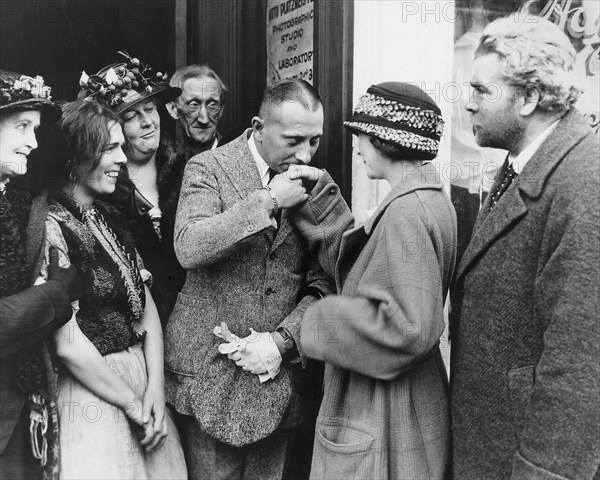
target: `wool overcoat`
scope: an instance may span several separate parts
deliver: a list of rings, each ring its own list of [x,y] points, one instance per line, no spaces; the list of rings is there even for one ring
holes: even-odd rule
[[[457,289],[462,295],[458,324],[452,325],[451,397],[454,447],[454,478],[461,480],[527,479],[546,480],[593,478],[600,463],[600,351],[599,347],[600,191],[598,139],[579,112],[572,108],[560,121],[491,211],[489,196],[483,206],[471,240],[457,271]]]
[[[250,133],[248,129],[242,136],[227,145],[192,157],[186,166],[175,224],[175,250],[181,264],[187,271],[187,278],[166,328],[165,341],[166,395],[178,412],[196,417],[202,430],[217,440],[236,446],[246,445],[266,437],[279,427],[293,427],[302,420],[298,387],[302,366],[306,359],[299,343],[299,324],[305,309],[317,299],[307,292],[333,293],[333,283],[308,251],[306,242],[289,220],[290,211],[283,209],[279,230],[275,229],[259,193],[262,185],[256,164],[247,143]],[[213,335],[213,328],[224,321],[235,335],[247,337],[250,327],[259,332],[271,332],[281,325],[292,334],[299,348],[300,362],[292,363],[284,360],[279,376],[262,384],[257,376],[243,370],[216,349],[224,341]]]
[[[413,171],[394,187],[365,225],[355,226],[342,200],[331,196],[327,186],[312,199],[293,218],[327,271],[335,276],[338,294],[323,299],[307,309],[302,320],[301,343],[307,355],[325,362],[324,396],[317,421],[311,479],[443,479],[450,459],[450,418],[447,394],[447,376],[439,351],[439,339],[444,329],[444,303],[454,267],[456,251],[456,216],[432,163],[418,168],[408,164]]]

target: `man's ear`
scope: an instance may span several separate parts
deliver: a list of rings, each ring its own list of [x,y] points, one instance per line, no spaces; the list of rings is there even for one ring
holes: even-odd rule
[[[251,123],[254,135],[254,137],[258,142],[262,141],[262,135],[264,127],[264,120],[257,116],[255,116],[254,118],[253,116]]]
[[[178,110],[175,104],[175,102],[167,102],[165,106],[169,114],[173,119],[177,120],[179,119],[179,115]]]
[[[519,112],[521,116],[528,116],[532,114],[535,110],[539,102],[540,96],[538,89],[532,89],[525,92],[524,94],[520,96],[519,100],[521,103],[521,107]]]

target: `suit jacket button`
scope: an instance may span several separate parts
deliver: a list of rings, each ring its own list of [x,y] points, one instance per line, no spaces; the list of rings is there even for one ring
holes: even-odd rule
[[[248,231],[252,231],[254,230],[254,226],[252,225],[248,225],[247,228]]]
[[[266,289],[265,293],[266,295],[270,295],[276,292],[275,291],[275,290],[270,287]]]

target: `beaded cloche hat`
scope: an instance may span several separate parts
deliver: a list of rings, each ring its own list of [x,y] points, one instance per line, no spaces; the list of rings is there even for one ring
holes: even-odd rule
[[[360,99],[349,121],[344,122],[345,126],[354,133],[362,132],[406,149],[415,159],[430,160],[437,156],[440,139],[443,132],[444,124],[440,109],[430,96],[414,84],[398,82],[385,82],[376,85],[372,85]]]
[[[142,64],[138,58],[132,57],[126,52],[118,51],[127,61],[109,65],[103,68],[94,75],[88,76],[84,70],[79,80],[81,88],[79,99],[98,101],[119,114],[147,99],[154,97],[159,98],[165,102],[172,101],[181,94],[181,89],[169,86],[167,74],[159,72],[154,73],[151,67],[146,64]]]
[[[51,99],[51,88],[45,84],[42,76],[37,76],[33,77],[10,71],[0,70],[0,110],[2,114],[7,113],[11,110],[41,110],[56,114],[60,114],[60,109]]]

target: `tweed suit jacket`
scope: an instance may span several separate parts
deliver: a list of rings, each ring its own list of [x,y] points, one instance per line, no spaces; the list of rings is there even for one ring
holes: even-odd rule
[[[250,129],[228,145],[194,156],[186,166],[175,224],[175,250],[181,264],[187,271],[186,281],[167,326],[165,336],[166,391],[168,400],[179,412],[197,417],[201,429],[216,439],[237,446],[253,443],[267,436],[279,427],[291,427],[299,423],[301,416],[298,387],[302,366],[306,359],[299,340],[299,324],[304,310],[317,299],[305,293],[314,287],[324,294],[334,292],[333,283],[310,254],[305,241],[289,221],[289,211],[283,209],[280,226],[277,232],[260,199],[261,179],[247,143]],[[250,326],[259,332],[270,332],[282,325],[292,333],[300,352],[300,363],[284,361],[278,377],[261,384],[257,376],[243,370],[216,349],[222,340],[213,335],[212,329],[225,321],[232,332],[240,337],[250,335]]]
[[[450,424],[446,374],[437,346],[444,327],[443,305],[454,268],[456,249],[456,215],[433,165],[420,168],[396,185],[365,224],[354,227],[351,215],[342,200],[330,195],[327,185],[293,218],[326,269],[335,276],[339,294],[327,297],[307,309],[302,322],[301,339],[303,347],[309,356],[326,362],[323,399],[317,422],[311,473],[311,479],[443,479],[450,459]]]
[[[598,140],[580,114],[573,107],[561,120],[491,211],[489,197],[484,204],[471,241],[460,264],[456,278],[457,291],[461,292],[459,323],[452,326],[451,394],[454,449],[454,479],[527,479],[546,480],[594,478],[600,463],[600,352],[599,348],[600,190]]]

